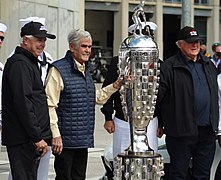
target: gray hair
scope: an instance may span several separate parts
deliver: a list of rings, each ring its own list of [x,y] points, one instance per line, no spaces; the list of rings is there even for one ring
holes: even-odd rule
[[[68,37],[68,41],[69,45],[71,43],[75,46],[73,47],[78,47],[79,41],[81,38],[88,39],[92,41],[92,38],[89,32],[82,29],[74,29],[69,33]]]
[[[186,41],[182,40],[178,40],[176,43],[177,46],[180,50],[180,44]]]
[[[20,45],[23,43],[23,39],[26,37],[30,39],[34,36],[31,35],[26,35],[20,38]]]

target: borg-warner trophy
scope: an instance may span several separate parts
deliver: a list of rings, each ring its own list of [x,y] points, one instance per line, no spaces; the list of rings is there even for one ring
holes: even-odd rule
[[[124,153],[120,154],[115,158],[114,165],[114,173],[117,180],[159,180],[164,175],[163,168],[163,160],[160,154],[156,153],[149,147],[146,133],[149,122],[153,119],[159,82],[160,65],[159,62],[159,54],[157,46],[152,37],[150,27],[146,26],[143,31],[142,23],[139,16],[142,15],[145,22],[146,20],[143,10],[144,1],[140,1],[142,2],[136,7],[132,18],[135,24],[133,34],[125,39],[121,44],[119,52],[119,76],[122,81],[122,86],[120,90],[123,111],[125,118],[130,123],[130,131],[131,145],[126,149]]]

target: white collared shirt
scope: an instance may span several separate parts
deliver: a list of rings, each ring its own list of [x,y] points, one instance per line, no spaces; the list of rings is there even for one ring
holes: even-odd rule
[[[218,130],[218,134],[216,135],[221,135],[221,74],[219,74],[217,78],[218,88],[218,93],[219,101],[218,99],[219,109],[219,115]]]

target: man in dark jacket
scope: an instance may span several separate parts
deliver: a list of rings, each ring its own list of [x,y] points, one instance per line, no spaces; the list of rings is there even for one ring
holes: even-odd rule
[[[2,95],[3,95],[2,102],[2,111],[3,115],[2,126],[3,145],[6,145],[12,173],[13,180],[37,180],[37,170],[40,158],[40,156],[44,156],[48,150],[48,144],[51,143],[51,136],[49,116],[46,95],[44,89],[38,64],[38,57],[43,51],[45,46],[46,38],[54,39],[56,35],[48,34],[45,28],[41,23],[35,22],[30,22],[21,28],[21,34],[22,40],[21,47],[17,47],[13,56],[7,60],[3,74]]]
[[[215,150],[215,131],[217,130],[218,122],[218,102],[217,79],[217,72],[215,67],[208,58],[199,53],[200,49],[200,38],[196,29],[186,26],[178,32],[178,38],[177,45],[179,48],[179,52],[165,61],[161,66],[160,83],[157,104],[157,116],[162,123],[166,136],[166,143],[171,162],[169,180],[183,180],[186,178],[191,157],[193,166],[192,171],[193,179],[210,179],[210,169],[213,161]]]

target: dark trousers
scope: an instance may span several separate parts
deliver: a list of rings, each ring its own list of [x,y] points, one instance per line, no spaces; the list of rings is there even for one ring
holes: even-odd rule
[[[190,137],[181,137],[175,138],[177,137],[166,136],[166,143],[168,152],[170,156],[170,163],[169,180],[185,180],[187,176],[190,163],[192,158],[192,180],[210,180],[210,171],[212,164],[215,152],[215,134],[210,127],[198,127],[198,136]]]
[[[23,144],[14,146],[7,146],[7,151],[11,169],[12,175],[13,180],[37,180],[37,171],[40,160],[40,155],[38,151],[37,152],[34,144],[30,142],[30,143]]]
[[[88,149],[86,148],[82,148],[84,149],[63,149],[61,154],[59,155],[55,155],[54,168],[55,168],[56,176],[55,180],[85,180],[86,178],[86,173],[88,154]]]

